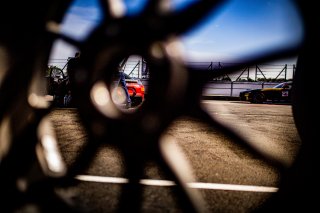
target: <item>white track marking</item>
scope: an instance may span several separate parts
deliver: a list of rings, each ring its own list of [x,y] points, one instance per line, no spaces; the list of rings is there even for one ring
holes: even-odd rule
[[[220,190],[238,191],[261,192],[269,192],[271,193],[279,191],[277,187],[256,186],[250,185],[241,185],[231,184],[205,183],[195,182],[193,183],[188,183],[187,185],[191,188],[203,189]],[[121,184],[125,184],[129,183],[129,179],[117,177],[105,177],[101,176],[81,175],[74,177],[78,180],[90,182],[108,183]],[[176,186],[175,182],[166,180],[141,179],[139,184],[150,186]]]

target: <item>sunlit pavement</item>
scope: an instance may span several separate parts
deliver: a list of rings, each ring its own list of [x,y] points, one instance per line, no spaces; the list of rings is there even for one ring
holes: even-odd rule
[[[277,171],[261,159],[253,157],[248,152],[231,141],[227,137],[199,122],[195,119],[180,118],[168,129],[167,134],[173,136],[188,160],[195,176],[195,182],[189,184],[195,190],[199,190],[207,204],[208,212],[247,212],[257,207],[276,192],[278,182],[281,177]],[[225,124],[231,124],[232,128],[238,128],[240,132],[245,131],[248,138],[253,141],[257,141],[261,148],[266,141],[275,155],[284,154],[282,160],[287,163],[291,162],[299,148],[299,138],[294,123],[290,105],[260,104],[254,104],[238,101],[222,101],[204,100],[203,104],[206,110],[217,119],[223,120]],[[123,176],[124,166],[121,156],[114,148],[106,143],[96,156],[89,169],[78,176],[79,185],[70,188],[76,202],[82,209],[86,209],[90,212],[116,212],[118,198],[121,192],[121,188],[128,180]],[[142,208],[144,212],[180,212],[180,206],[175,202],[174,182],[167,178],[155,164],[151,163],[146,167],[146,176],[141,179],[141,183],[144,187],[143,202]],[[69,133],[61,138],[62,153],[67,162],[72,161],[80,150],[79,147],[85,138],[85,134],[78,132],[80,128],[70,125],[76,121],[71,118],[76,114],[76,109],[70,110],[58,119],[58,115],[52,115],[56,123],[58,135],[63,129]],[[71,115],[69,124],[63,123],[61,119],[65,119]],[[64,188],[64,194],[69,195]]]

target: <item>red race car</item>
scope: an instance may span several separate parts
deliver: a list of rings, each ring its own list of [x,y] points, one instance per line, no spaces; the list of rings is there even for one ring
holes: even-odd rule
[[[137,78],[133,78],[126,74],[125,73],[125,78],[126,84],[130,97],[132,106],[137,106],[141,104],[144,100],[145,94],[145,88],[141,81]]]

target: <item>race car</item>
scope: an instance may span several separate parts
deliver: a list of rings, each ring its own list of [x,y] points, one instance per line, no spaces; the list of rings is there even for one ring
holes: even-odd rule
[[[277,85],[271,88],[264,88],[260,89],[246,90],[239,93],[240,99],[240,100],[244,101],[248,101],[252,103],[262,103],[267,101],[276,102],[282,101],[283,102],[291,102],[292,84],[291,80],[288,82],[284,82]]]
[[[126,84],[130,97],[132,104],[132,106],[137,106],[143,103],[145,96],[145,88],[140,79],[136,78],[133,78],[126,74],[125,73],[125,78]]]

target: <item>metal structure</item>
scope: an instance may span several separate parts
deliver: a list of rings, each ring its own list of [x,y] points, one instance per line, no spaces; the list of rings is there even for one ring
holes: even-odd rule
[[[283,172],[279,191],[256,212],[283,212],[303,210],[309,212],[318,208],[315,189],[319,189],[318,160],[318,144],[315,125],[318,113],[315,104],[307,98],[315,92],[315,83],[308,76],[317,60],[316,52],[319,48],[319,19],[315,19],[309,14],[318,14],[316,2],[296,1],[304,22],[305,36],[301,45],[279,51],[260,54],[255,58],[248,58],[246,64],[251,65],[271,60],[299,55],[294,85],[293,113],[302,142],[301,150],[292,167],[286,168],[282,163],[260,151],[255,149],[237,134],[211,117],[200,105],[200,99],[202,88],[208,79],[231,73],[244,67],[235,65],[222,68],[214,73],[196,69],[184,65],[174,47],[176,37],[195,26],[210,12],[218,7],[223,1],[204,0],[196,2],[180,11],[171,11],[163,7],[162,0],[149,0],[139,16],[129,17],[124,16],[110,4],[118,1],[101,1],[105,20],[83,41],[78,41],[59,33],[58,26],[71,1],[64,0],[32,1],[11,1],[0,2],[0,66],[0,208],[0,212],[19,212],[20,209],[29,207],[37,212],[73,212],[77,211],[54,192],[54,186],[69,186],[74,183],[74,176],[85,169],[101,144],[106,143],[115,145],[122,151],[126,165],[125,175],[130,179],[130,183],[123,186],[120,200],[119,212],[139,212],[142,200],[142,189],[138,182],[147,161],[156,161],[178,185],[176,195],[184,212],[205,212],[202,198],[196,190],[185,186],[190,177],[181,170],[171,155],[175,155],[175,147],[170,146],[170,138],[161,136],[167,126],[180,115],[187,115],[196,117],[234,139],[235,143],[265,160]],[[46,115],[53,109],[42,98],[42,74],[46,67],[53,42],[57,37],[79,48],[82,53],[81,61],[76,72],[71,74],[77,107],[81,118],[89,135],[89,142],[71,166],[65,169],[62,165],[50,165],[45,152],[46,146],[56,139]],[[147,60],[150,68],[150,81],[148,87],[148,99],[137,112],[129,114],[119,111],[111,101],[100,101],[99,94],[109,97],[108,89],[113,73],[117,71],[117,66],[122,59],[133,54],[141,55]],[[115,136],[125,129],[131,136],[130,144],[126,136],[121,139]],[[149,126],[143,125],[143,121],[149,121]]]
[[[264,81],[271,80],[277,81],[282,80],[284,81],[293,79],[295,73],[296,65],[294,64],[270,64],[266,65],[262,64],[263,65],[250,65],[252,66],[243,65],[244,68],[237,72],[233,73],[232,77],[226,74],[225,76],[220,76],[220,78],[214,80],[219,80],[225,77],[233,81],[244,81],[242,80],[251,81],[255,81],[260,80]],[[126,73],[132,77],[138,78],[142,78],[147,79],[149,73],[147,65],[144,59],[142,58],[135,61],[129,61],[125,66]],[[189,62],[187,64],[195,69],[199,69],[201,70],[206,68],[214,72],[220,69],[225,65],[230,66],[228,63],[216,62]],[[59,61],[50,64],[62,63],[66,63],[67,64],[67,60],[63,59],[51,59],[54,61]],[[49,67],[54,67],[53,64]],[[61,69],[64,70],[65,66]],[[241,67],[241,64],[237,65]],[[66,62],[61,62],[65,60]],[[145,71],[141,70],[145,69]],[[272,78],[269,76],[273,76]]]

